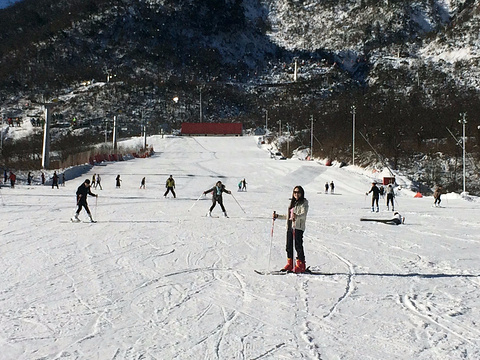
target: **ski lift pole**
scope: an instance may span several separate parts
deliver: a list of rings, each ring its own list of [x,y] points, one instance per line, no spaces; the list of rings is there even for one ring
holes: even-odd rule
[[[187,210],[188,212],[194,207],[204,194],[202,193],[199,197],[189,209]]]
[[[235,201],[245,214],[246,214],[246,212],[240,204],[232,193],[229,194],[234,198]]]

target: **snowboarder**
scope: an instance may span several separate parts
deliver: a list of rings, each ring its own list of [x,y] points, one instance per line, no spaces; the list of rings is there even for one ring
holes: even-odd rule
[[[59,188],[58,183],[58,176],[55,170],[53,175],[52,182],[52,190],[56,185],[57,189]]]
[[[76,222],[80,222],[79,215],[80,212],[83,206],[85,209],[89,217],[91,222],[95,222],[92,217],[90,210],[87,203],[87,195],[92,195],[90,196],[98,197],[98,195],[92,193],[90,187],[91,187],[89,178],[88,180],[87,178],[84,183],[79,186],[76,193],[77,199],[77,205],[78,207],[76,213],[72,219],[72,221]]]
[[[402,217],[398,212],[394,212],[394,216],[393,217],[390,221],[389,223],[390,223],[394,224],[399,225],[405,222],[405,217]]]
[[[405,217],[403,217],[397,212],[396,211],[391,219],[378,219],[362,218],[359,220],[363,221],[380,222],[385,224],[394,225],[399,225],[405,223]]]
[[[379,201],[380,189],[377,187],[376,182],[372,182],[372,186],[369,192],[366,193],[367,196],[370,193],[372,193],[372,200],[371,207],[373,213],[374,211],[374,207],[376,204],[376,211],[379,212],[379,207],[378,203]]]
[[[141,181],[140,189],[143,189],[141,188],[145,189],[145,177],[143,177]]]
[[[330,189],[332,195],[334,192],[335,186],[333,181],[332,180],[330,184]]]
[[[294,187],[287,215],[278,215],[275,211],[272,218],[276,219],[278,218],[287,220],[286,225],[287,231],[286,240],[287,263],[281,271],[293,271],[296,273],[304,273],[306,269],[305,257],[303,245],[303,236],[305,229],[307,215],[309,207],[308,201],[305,197],[304,189],[300,186]],[[293,263],[294,247],[297,255],[295,267]]]
[[[325,184],[325,193],[327,194],[329,189],[329,185],[327,181]]]
[[[174,190],[175,188],[175,180],[174,180],[172,175],[170,175],[168,179],[166,181],[166,189],[167,189],[165,193],[164,192],[164,197],[166,197],[169,192],[173,192],[172,193],[175,199],[176,198],[176,194]]]
[[[394,190],[392,184],[388,184],[388,185],[386,189],[387,200],[386,204],[387,206],[387,210],[389,210],[389,205],[391,201],[392,208],[392,211],[395,211],[394,206],[394,196],[395,198]]]
[[[437,186],[433,195],[434,199],[435,199],[434,204],[435,207],[439,207],[441,202],[441,195],[443,190],[442,186]]]
[[[225,192],[231,195],[231,191],[227,190],[224,184],[223,185],[221,181],[218,181],[214,187],[210,189],[203,192],[204,196],[208,193],[212,192],[212,202],[213,202],[207,214],[208,217],[211,217],[211,211],[215,208],[217,201],[223,211],[224,217],[228,217],[226,210],[223,204],[223,200],[222,193]]]
[[[121,181],[120,176],[121,175],[117,175],[116,180],[116,188],[120,188],[121,184],[122,179]]]

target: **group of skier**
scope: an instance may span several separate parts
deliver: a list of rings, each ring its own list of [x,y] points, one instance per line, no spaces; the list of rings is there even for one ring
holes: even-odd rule
[[[302,186],[295,186],[287,210],[286,214],[279,214],[274,211],[272,216],[273,220],[282,219],[286,220],[286,248],[287,264],[280,270],[286,272],[304,273],[309,271],[306,265],[304,248],[303,243],[303,237],[306,226],[306,220],[309,207],[309,203],[305,196],[305,192]],[[220,207],[224,217],[228,217],[227,212],[223,203],[223,193],[232,194],[221,181],[217,181],[215,186],[203,192],[202,195],[212,194],[212,204],[208,211],[207,216],[212,216],[212,212],[218,203]],[[94,221],[87,203],[87,196],[99,196],[91,192],[90,180],[86,179],[77,190],[77,210],[72,221],[79,221],[79,213],[83,207],[93,223]],[[404,222],[404,218],[397,212],[395,212],[395,204],[394,200],[395,196],[392,184],[388,184],[385,191],[387,198],[387,209],[390,210],[390,205],[394,213],[392,219],[383,220],[375,219],[360,219],[366,221],[378,221],[390,224],[398,225]],[[379,198],[382,193],[376,182],[372,182],[371,190],[365,194],[372,194],[372,212],[379,212]],[[170,191],[176,199],[175,186],[175,181],[171,174],[165,184],[167,190],[164,194],[165,198]],[[441,187],[439,187],[434,195],[435,199],[435,204],[440,203]],[[239,184],[239,191],[242,185],[246,185],[246,181],[242,180]],[[145,178],[142,178],[141,187],[145,188]],[[329,187],[333,193],[333,180]],[[117,184],[119,187],[120,176],[117,176]],[[296,252],[296,260],[293,259]]]
[[[392,207],[392,211],[395,211],[394,197],[395,197],[393,186],[391,183],[387,185],[386,189],[383,188],[383,186],[379,188],[376,182],[374,181],[370,190],[365,195],[372,193],[371,206],[371,211],[374,212],[374,211],[379,212],[379,200],[380,196],[386,194],[387,198],[387,210],[390,210],[390,204]]]

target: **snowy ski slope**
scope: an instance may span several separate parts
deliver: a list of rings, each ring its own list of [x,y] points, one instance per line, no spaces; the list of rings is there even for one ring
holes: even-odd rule
[[[409,191],[400,191],[396,207],[406,218],[406,225],[395,226],[359,221],[362,216],[390,217],[382,201],[380,214],[370,214],[368,191],[371,178],[347,168],[325,167],[315,162],[271,160],[267,151],[257,146],[255,137],[204,137],[157,137],[148,139],[157,152],[154,157],[102,165],[58,188],[19,185],[16,189],[1,187],[0,260],[0,358],[9,360],[56,359],[349,359],[480,359],[480,251],[479,202],[444,197],[441,208],[432,208],[433,198],[415,199]],[[277,221],[271,238],[273,210],[284,214],[294,185],[304,185],[310,208],[305,235],[306,262],[322,275],[261,276],[253,270],[277,269],[285,265],[285,223]],[[95,172],[102,175],[103,190],[95,190],[99,199],[89,198],[89,204],[98,223],[69,223],[75,209],[75,189]],[[204,217],[212,201],[200,195],[221,179],[233,193],[223,197],[230,219]],[[177,199],[163,197],[166,179],[171,173],[176,180]],[[323,185],[334,180],[338,195],[323,195]],[[237,183],[246,177],[248,192],[237,192]],[[120,189],[115,189],[115,178],[119,173],[123,181]],[[146,190],[138,189],[145,175]],[[213,215],[222,215],[217,205]]]

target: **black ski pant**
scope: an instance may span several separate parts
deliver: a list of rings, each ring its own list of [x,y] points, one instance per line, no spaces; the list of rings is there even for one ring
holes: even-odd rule
[[[439,195],[436,199],[435,197],[434,205],[438,205],[436,204],[440,205],[441,201],[440,197]]]
[[[79,214],[82,208],[83,207],[89,215],[91,214],[90,210],[86,202],[87,201],[79,201],[77,204],[78,207],[76,213]]]
[[[378,203],[379,201],[379,197],[377,196],[378,197],[373,196],[372,199],[372,206],[371,204],[372,208],[373,208],[376,203],[376,207],[378,208],[379,207]]]
[[[223,212],[226,212],[226,210],[223,204],[223,200],[224,199],[220,198],[219,199],[213,198],[213,202],[212,205],[209,210],[210,212],[215,208],[217,201],[220,206]]]
[[[390,202],[391,202],[392,208],[393,211],[394,207],[394,196],[391,194],[387,194],[387,207],[388,207]]]
[[[287,258],[293,258],[294,254],[294,247],[297,254],[297,259],[303,262],[305,261],[305,257],[303,245],[303,235],[304,231],[296,229],[290,228],[287,231],[286,242],[286,246]]]
[[[164,196],[165,198],[170,191],[171,191],[175,199],[176,197],[176,195],[173,187],[167,187],[167,189],[165,193],[164,192]]]

